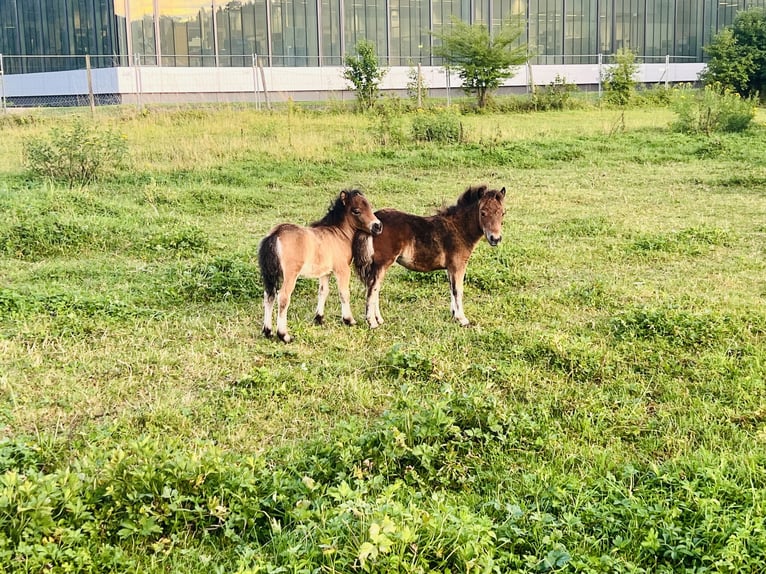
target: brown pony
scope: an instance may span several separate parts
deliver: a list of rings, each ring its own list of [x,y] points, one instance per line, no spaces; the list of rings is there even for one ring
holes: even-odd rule
[[[469,325],[469,321],[465,316],[462,302],[464,277],[469,258],[481,238],[485,236],[490,246],[496,246],[502,239],[501,226],[505,212],[504,203],[506,192],[505,187],[499,190],[490,189],[485,185],[468,188],[457,200],[456,204],[440,211],[435,216],[423,217],[391,209],[381,209],[374,213],[383,224],[383,232],[373,237],[368,234],[357,233],[354,239],[353,252],[355,270],[366,287],[366,317],[371,329],[383,323],[380,311],[379,296],[382,282],[388,268],[395,262],[413,271],[426,272],[446,268],[450,286],[452,316],[464,326]]]
[[[314,323],[323,323],[325,303],[328,295],[330,274],[335,274],[340,294],[343,322],[349,325],[355,324],[350,307],[349,285],[351,270],[351,245],[355,232],[364,235],[380,235],[383,226],[374,214],[369,202],[359,190],[343,190],[330,207],[325,217],[307,227],[286,223],[276,225],[261,242],[259,248],[259,262],[264,288],[264,319],[262,333],[269,338],[272,333],[272,314],[275,300],[278,294],[277,336],[287,344],[293,339],[287,332],[287,311],[297,278],[303,276],[319,279],[318,303]]]

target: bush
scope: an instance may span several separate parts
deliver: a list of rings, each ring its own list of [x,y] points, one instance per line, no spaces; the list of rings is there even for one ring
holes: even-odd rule
[[[425,113],[420,113],[415,116],[413,120],[412,127],[413,136],[416,141],[431,141],[447,143],[448,142],[455,143],[461,141],[463,133],[462,126],[459,116],[452,112],[444,111],[443,112]]]
[[[535,109],[543,111],[552,110],[562,110],[570,108],[571,95],[579,90],[576,85],[567,82],[566,78],[557,74],[553,82],[539,90],[535,92],[533,97]]]
[[[352,83],[356,92],[357,101],[363,111],[373,107],[379,96],[379,85],[386,73],[379,65],[375,51],[374,43],[362,39],[356,46],[356,55],[348,55],[345,59],[345,68],[343,72],[343,77]]]
[[[744,99],[737,94],[726,89],[711,85],[700,91],[693,93],[689,90],[683,90],[676,99],[673,106],[678,118],[672,125],[673,129],[682,133],[697,134],[710,134],[716,132],[741,132],[748,128],[755,115],[755,103],[750,99]]]
[[[623,107],[629,104],[634,94],[636,83],[635,76],[638,70],[635,58],[635,53],[629,50],[619,49],[615,56],[615,64],[607,69],[603,75],[603,84],[605,92],[604,97],[608,103]]]
[[[67,129],[54,128],[47,138],[34,138],[27,142],[24,149],[24,162],[29,171],[35,176],[65,183],[71,188],[77,185],[86,185],[103,178],[111,171],[119,169],[124,161],[127,150],[125,139],[116,131],[86,126],[82,121],[77,120]]]

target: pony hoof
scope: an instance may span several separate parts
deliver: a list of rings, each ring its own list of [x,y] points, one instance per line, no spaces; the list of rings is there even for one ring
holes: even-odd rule
[[[264,327],[262,330],[262,335],[267,338],[271,338],[272,336],[272,330],[268,328]]]
[[[368,322],[370,329],[374,329],[378,327],[379,327],[379,323],[377,322],[368,321]]]
[[[356,321],[352,318],[343,318],[343,323],[346,325],[351,326],[356,325]]]
[[[284,343],[289,343],[292,341],[292,337],[289,334],[285,333],[281,333],[283,334],[278,333],[278,338]]]
[[[322,315],[317,314],[314,318],[314,324],[317,325],[323,325],[324,321],[324,316]]]

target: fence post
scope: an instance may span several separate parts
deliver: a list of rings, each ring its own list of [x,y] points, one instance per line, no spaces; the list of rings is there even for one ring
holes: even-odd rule
[[[669,86],[669,76],[670,68],[669,70],[670,62],[670,58],[669,54],[666,54],[665,61],[666,66],[665,67],[665,88],[667,89]]]
[[[447,99],[447,106],[449,107],[451,104],[451,94],[450,87],[451,89],[450,68],[447,66],[445,66],[446,85]]]
[[[3,114],[7,113],[7,108],[6,103],[4,83],[4,77],[3,56],[0,52],[0,99],[1,101]]]
[[[258,79],[257,54],[253,53],[252,56],[252,68],[253,84],[254,96],[255,94],[256,109],[260,111],[260,101],[258,85]]]
[[[263,89],[266,106],[269,111],[271,109],[270,100],[268,90],[266,85],[264,68],[261,62],[259,60],[258,65],[260,72],[262,88]]]
[[[142,90],[141,81],[140,58],[140,54],[135,54],[135,91],[137,107],[139,111],[142,109],[142,103],[141,98]]]
[[[602,96],[602,73],[603,57],[602,53],[598,53],[598,95],[600,100]]]
[[[91,67],[90,54],[86,54],[85,57],[86,67],[87,81],[89,102],[91,114],[93,116],[95,116],[95,102],[94,98],[92,78]]]

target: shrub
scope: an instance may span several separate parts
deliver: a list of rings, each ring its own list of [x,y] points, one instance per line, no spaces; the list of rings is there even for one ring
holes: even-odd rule
[[[86,126],[81,120],[77,120],[68,128],[53,128],[48,137],[33,138],[26,143],[24,150],[24,162],[29,171],[35,176],[65,183],[71,188],[77,185],[86,185],[103,178],[111,171],[119,169],[124,161],[127,150],[125,139],[117,132],[107,128],[98,130],[94,127]]]
[[[554,81],[540,90],[536,91],[533,97],[534,104],[536,109],[544,111],[549,110],[563,110],[569,107],[572,94],[577,92],[577,86],[567,82],[566,78],[557,74]]]
[[[638,70],[635,58],[636,56],[634,52],[624,49],[620,49],[615,55],[615,64],[611,66],[604,72],[602,80],[605,92],[604,96],[607,102],[619,106],[623,107],[629,104],[635,91],[636,82],[635,77]]]
[[[356,55],[346,55],[343,77],[352,83],[356,92],[357,101],[361,109],[366,110],[372,108],[379,96],[379,84],[387,72],[379,66],[373,42],[362,40],[356,45]]]
[[[448,142],[454,143],[462,141],[462,124],[458,115],[447,111],[442,112],[426,113],[420,113],[415,116],[413,120],[412,127],[413,136],[416,141],[431,141],[447,143]]]
[[[672,125],[673,129],[682,133],[710,135],[715,132],[741,132],[748,128],[755,116],[756,107],[751,99],[745,99],[733,92],[715,85],[708,85],[702,90],[693,93],[689,90],[683,90],[675,100],[673,107],[678,118]]]

